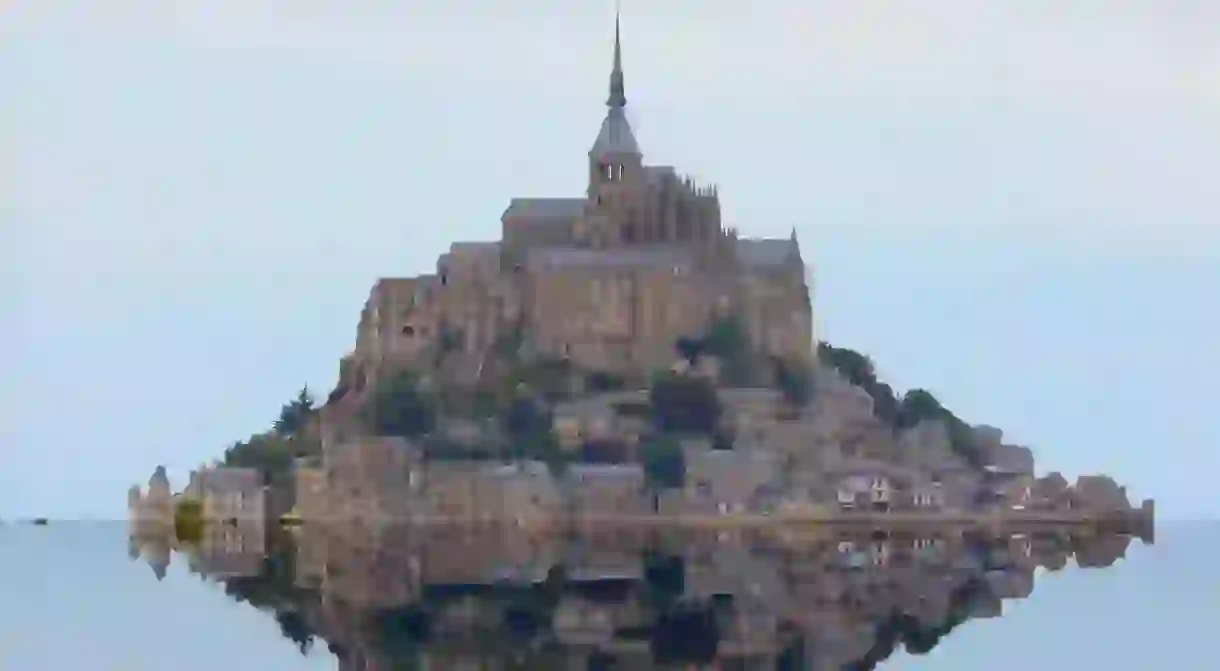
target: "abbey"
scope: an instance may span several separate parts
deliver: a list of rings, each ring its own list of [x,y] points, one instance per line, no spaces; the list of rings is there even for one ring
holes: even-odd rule
[[[340,388],[360,391],[388,372],[414,366],[443,365],[446,380],[473,382],[484,376],[490,358],[505,346],[527,348],[534,357],[562,357],[585,371],[598,371],[632,379],[675,362],[674,342],[680,337],[698,337],[718,315],[737,317],[755,353],[809,361],[813,351],[811,300],[795,229],[788,239],[746,239],[722,224],[718,189],[698,185],[669,166],[647,165],[625,113],[627,102],[617,19],[606,116],[588,154],[588,186],[584,196],[561,198],[513,198],[504,212],[499,242],[456,242],[438,260],[435,273],[408,278],[383,278],[375,284],[361,316],[355,349],[341,363]]]

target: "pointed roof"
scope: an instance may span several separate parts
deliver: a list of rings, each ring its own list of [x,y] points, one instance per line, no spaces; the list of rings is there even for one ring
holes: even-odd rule
[[[622,108],[626,106],[626,101],[622,66],[621,49],[620,24],[619,16],[616,11],[615,24],[615,38],[612,71],[610,77],[610,90],[606,105],[611,108]]]
[[[615,26],[615,40],[612,71],[610,77],[609,95],[606,103],[608,111],[594,144],[590,152],[592,156],[602,156],[612,154],[640,154],[639,146],[625,114],[626,99],[622,63],[619,15],[616,11]]]

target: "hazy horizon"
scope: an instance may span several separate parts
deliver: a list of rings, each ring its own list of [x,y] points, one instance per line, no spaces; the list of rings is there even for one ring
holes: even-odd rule
[[[6,275],[0,343],[13,359],[0,385],[0,517],[122,518],[127,487],[163,463],[179,487],[190,469],[271,423],[281,404],[306,383],[324,398],[353,339],[360,310],[375,278],[427,272],[452,240],[495,238],[502,209],[513,196],[581,194],[587,154],[604,111],[614,3],[523,2],[503,7],[470,3],[301,2],[277,11],[272,0],[112,0],[106,3],[0,2],[0,185],[0,267]],[[1011,440],[1033,447],[1041,470],[1112,473],[1138,497],[1155,497],[1163,517],[1200,518],[1220,515],[1212,483],[1220,462],[1210,383],[1220,377],[1217,318],[1206,309],[1220,290],[1220,38],[1220,7],[1170,0],[999,3],[961,0],[836,3],[628,2],[622,10],[628,112],[648,163],[673,165],[721,188],[726,221],[747,236],[786,236],[795,225],[815,282],[814,309],[819,338],[867,353],[896,390],[925,387],[966,420],[1002,427]]]

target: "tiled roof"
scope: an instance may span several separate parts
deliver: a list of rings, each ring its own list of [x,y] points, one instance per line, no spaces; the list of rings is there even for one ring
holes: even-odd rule
[[[736,246],[736,250],[739,261],[745,266],[775,266],[784,264],[788,259],[793,247],[790,239],[767,238],[765,239],[739,239]]]
[[[463,242],[455,242],[450,245],[449,253],[462,256],[474,256],[499,253],[501,244],[497,241],[465,241]]]
[[[640,154],[639,146],[623,109],[612,107],[608,111],[594,144],[590,151],[591,156],[599,157],[611,154]]]
[[[540,219],[571,219],[581,215],[586,201],[582,198],[513,198],[501,218],[518,217]]]
[[[676,178],[676,169],[671,166],[645,166],[644,168],[646,179],[649,183],[655,183],[667,178]]]

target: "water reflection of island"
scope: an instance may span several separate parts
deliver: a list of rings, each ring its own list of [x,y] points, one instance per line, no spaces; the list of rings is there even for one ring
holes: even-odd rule
[[[925,535],[837,532],[802,534],[639,530],[565,536],[536,536],[517,532],[354,528],[340,532],[300,529],[265,540],[219,531],[185,552],[193,571],[223,582],[228,595],[274,614],[286,635],[305,650],[320,638],[340,660],[339,669],[420,668],[466,668],[466,662],[488,663],[491,668],[651,668],[669,663],[703,663],[714,658],[729,668],[872,669],[902,647],[915,654],[926,653],[964,620],[1000,616],[1002,600],[1029,598],[1037,566],[1059,571],[1073,555],[1079,567],[1105,567],[1124,556],[1130,537],[1115,535],[1085,538],[1063,531],[993,537],[967,531]],[[140,551],[163,572],[167,561],[165,544],[142,540]]]

